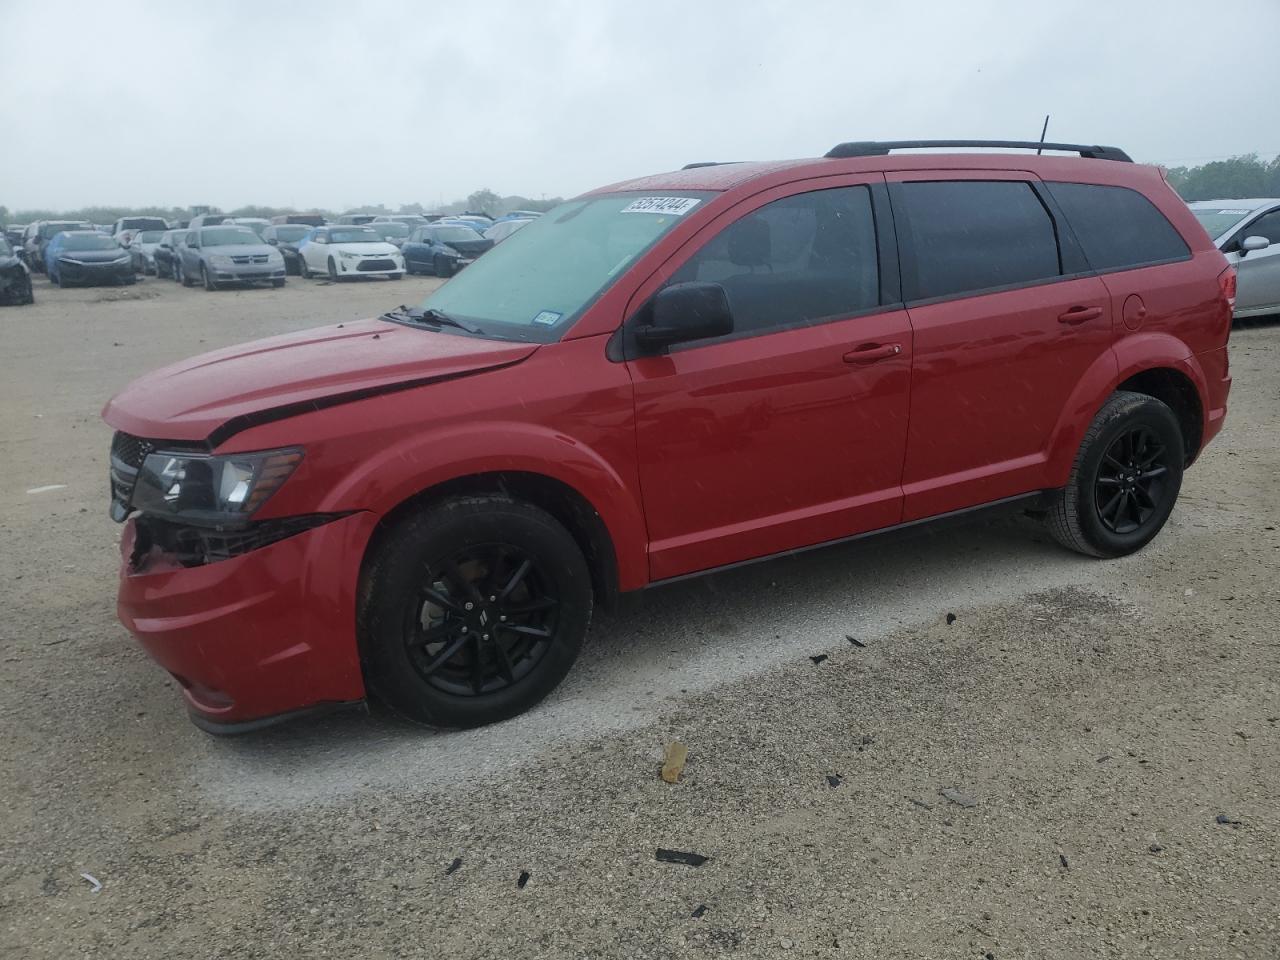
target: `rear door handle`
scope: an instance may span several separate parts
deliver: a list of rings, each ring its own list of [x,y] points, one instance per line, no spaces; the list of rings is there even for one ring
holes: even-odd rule
[[[1059,322],[1072,325],[1099,318],[1104,313],[1101,306],[1076,306],[1058,316]]]
[[[868,364],[891,358],[900,354],[902,349],[899,343],[880,344],[876,343],[869,343],[860,346],[854,350],[843,355],[844,362],[850,364]]]

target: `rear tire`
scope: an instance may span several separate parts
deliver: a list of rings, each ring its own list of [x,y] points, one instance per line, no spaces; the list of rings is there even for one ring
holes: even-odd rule
[[[377,548],[362,580],[358,623],[366,682],[370,692],[401,717],[431,726],[463,728],[497,722],[525,711],[544,698],[568,673],[581,649],[591,615],[593,595],[589,570],[580,548],[566,529],[544,510],[502,495],[453,498],[424,507],[403,519]]]
[[[1185,461],[1183,437],[1177,419],[1168,406],[1151,396],[1119,390],[1101,408],[1083,437],[1067,484],[1045,518],[1053,538],[1069,549],[1094,557],[1111,558],[1132,554],[1151,541],[1163,527],[1177,500]]]

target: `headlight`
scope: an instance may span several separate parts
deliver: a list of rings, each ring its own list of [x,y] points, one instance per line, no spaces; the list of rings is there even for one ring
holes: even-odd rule
[[[445,255],[460,258],[463,256],[457,250],[445,244],[443,252]]]
[[[232,261],[229,257],[221,255],[210,255],[208,259],[211,266],[227,269],[231,269],[234,265]]]
[[[283,256],[279,251],[273,248],[269,251],[267,256],[268,262],[283,261]]]
[[[209,455],[156,452],[147,456],[138,474],[132,497],[132,508],[156,515],[175,517],[195,525],[217,526],[243,524],[280,487],[296,468],[303,456],[302,450],[294,448],[243,454]]]
[[[360,254],[352,252],[346,251],[339,251],[340,257],[344,259],[358,259],[360,256]]]
[[[116,258],[114,262],[119,263],[123,263],[132,262],[132,254],[126,252]]]

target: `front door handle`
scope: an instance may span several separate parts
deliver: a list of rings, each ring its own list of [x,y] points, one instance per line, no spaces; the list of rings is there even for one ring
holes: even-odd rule
[[[1101,306],[1076,306],[1058,316],[1059,322],[1073,325],[1102,317],[1103,311]]]
[[[845,363],[862,365],[872,363],[899,355],[902,349],[899,343],[882,344],[878,343],[870,343],[861,345],[854,350],[844,354],[843,359]]]

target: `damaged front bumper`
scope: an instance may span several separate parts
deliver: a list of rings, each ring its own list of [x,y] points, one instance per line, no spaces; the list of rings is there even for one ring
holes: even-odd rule
[[[230,543],[137,516],[127,520],[121,542],[122,562],[118,598],[118,617],[152,657],[177,680],[196,724],[213,732],[239,732],[322,707],[362,701],[365,695],[356,641],[356,595],[361,557],[377,519],[371,514],[361,512],[300,524],[281,535],[281,527],[267,527],[268,541],[247,545],[244,530]]]

